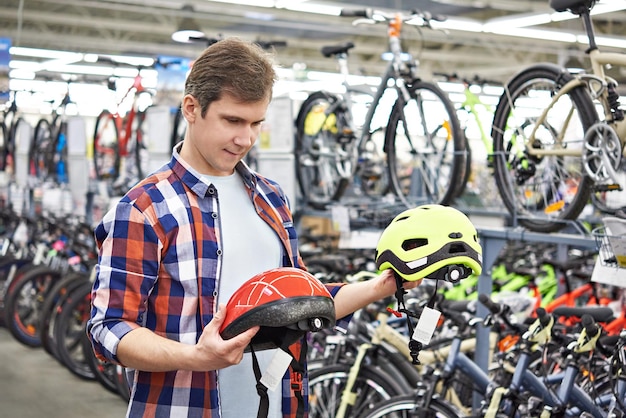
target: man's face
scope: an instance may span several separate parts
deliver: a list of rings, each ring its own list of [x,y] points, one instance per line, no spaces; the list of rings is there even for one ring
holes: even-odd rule
[[[263,101],[251,103],[244,103],[236,101],[232,96],[225,94],[221,99],[210,104],[204,117],[201,116],[201,109],[198,102],[191,96],[185,96],[183,107],[187,103],[187,115],[188,127],[181,154],[184,160],[201,173],[216,176],[226,176],[233,173],[235,165],[245,156],[255,143],[259,135],[262,123],[264,121],[269,101]],[[192,99],[193,103],[187,101]]]

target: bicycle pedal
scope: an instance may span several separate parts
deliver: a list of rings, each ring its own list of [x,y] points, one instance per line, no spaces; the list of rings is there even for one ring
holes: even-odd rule
[[[622,191],[623,190],[620,184],[598,184],[594,186],[594,190],[598,192],[618,191]]]

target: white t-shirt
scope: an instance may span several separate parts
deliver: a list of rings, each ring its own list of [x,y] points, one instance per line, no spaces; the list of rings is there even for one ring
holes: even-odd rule
[[[205,180],[213,184],[217,190],[220,227],[223,256],[218,292],[218,303],[227,303],[231,295],[246,281],[258,273],[281,266],[283,252],[281,243],[275,232],[258,215],[249,197],[242,179],[236,172],[226,177],[204,176]],[[252,365],[252,357],[250,353],[246,353],[241,363],[218,371],[218,388],[222,417],[227,418],[256,417],[260,399],[256,389],[256,382]],[[282,417],[281,407],[282,395],[280,387],[275,391],[268,391],[270,402],[269,417]],[[272,358],[275,350],[265,350],[256,353],[259,363],[262,373]]]

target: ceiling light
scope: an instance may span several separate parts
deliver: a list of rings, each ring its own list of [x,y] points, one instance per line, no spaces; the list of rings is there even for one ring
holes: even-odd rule
[[[192,5],[184,5],[181,10],[189,14],[183,18],[179,24],[177,29],[171,36],[172,40],[179,43],[193,43],[196,39],[205,37],[205,34],[200,29],[199,25],[193,17],[189,16],[195,11]]]

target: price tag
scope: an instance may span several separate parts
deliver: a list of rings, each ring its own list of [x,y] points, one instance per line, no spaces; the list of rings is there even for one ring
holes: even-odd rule
[[[434,309],[425,306],[413,334],[413,339],[425,345],[429,343],[433,335],[438,323],[441,313]]]
[[[260,382],[270,390],[274,392],[280,383],[292,360],[292,356],[281,349],[277,349],[270,363],[261,377]]]

